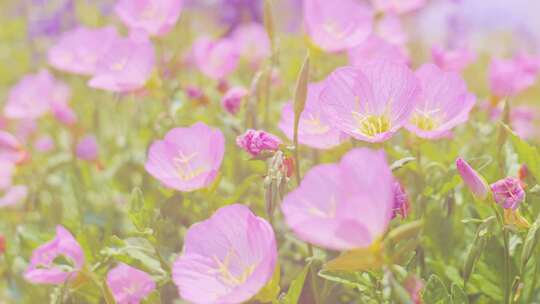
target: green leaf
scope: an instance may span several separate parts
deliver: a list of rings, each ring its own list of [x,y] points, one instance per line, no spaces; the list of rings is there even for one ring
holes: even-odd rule
[[[452,284],[451,289],[451,295],[453,304],[468,304],[469,302],[468,298],[466,294],[460,286],[456,284]]]
[[[451,298],[444,284],[439,277],[435,275],[431,275],[427,282],[422,295],[422,298],[425,303],[436,304],[451,304]]]
[[[157,213],[154,206],[151,202],[145,200],[142,192],[140,188],[134,188],[131,194],[131,198],[129,206],[128,216],[133,224],[140,233],[144,231],[151,226],[155,219]]]
[[[479,226],[472,244],[466,256],[463,271],[463,279],[466,284],[474,269],[474,267],[481,255],[483,253],[490,235],[490,231],[494,222],[495,222],[495,217],[489,217],[481,224]]]
[[[318,276],[330,281],[342,284],[356,289],[362,291],[366,286],[370,284],[370,282],[367,282],[362,276],[362,272],[343,272],[337,271],[321,270],[318,274]]]
[[[144,300],[143,298],[142,304],[160,304],[161,302],[161,298],[160,294],[158,290],[155,290],[149,294]]]
[[[526,265],[532,255],[535,248],[536,248],[540,238],[540,214],[529,229],[526,237],[524,243],[521,255],[521,272],[524,273]]]
[[[310,270],[310,267],[311,263],[308,263],[298,275],[295,279],[293,279],[285,296],[282,301],[282,303],[287,304],[294,304],[298,303],[300,296],[302,292],[307,274]]]
[[[525,163],[529,171],[534,176],[537,181],[540,181],[540,154],[537,148],[530,145],[513,132],[507,125],[504,125],[509,135],[509,138],[518,156],[520,162]]]
[[[417,159],[414,157],[404,157],[392,163],[391,168],[392,171],[395,171],[403,167],[407,164]]]

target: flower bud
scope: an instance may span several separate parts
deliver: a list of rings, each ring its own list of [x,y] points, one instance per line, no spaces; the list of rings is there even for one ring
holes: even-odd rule
[[[525,192],[522,187],[520,180],[512,177],[507,177],[492,184],[491,187],[496,203],[502,207],[506,209],[511,209],[516,210],[521,202],[525,199]]]
[[[394,198],[393,211],[392,218],[394,218],[398,215],[400,215],[402,219],[408,216],[410,204],[409,201],[407,194],[399,181],[394,182]]]
[[[280,138],[265,131],[261,130],[256,130],[248,129],[244,134],[237,137],[236,140],[237,145],[244,150],[254,157],[257,157],[261,152],[268,151],[274,152],[278,150],[280,145],[282,144]]]
[[[235,114],[239,111],[242,101],[248,94],[248,90],[242,87],[234,87],[229,89],[223,97],[221,102],[224,109],[231,114]]]
[[[465,184],[469,189],[472,193],[475,198],[482,201],[488,197],[489,191],[489,187],[487,183],[483,177],[477,172],[462,158],[458,158],[456,161],[456,166],[459,173]]]

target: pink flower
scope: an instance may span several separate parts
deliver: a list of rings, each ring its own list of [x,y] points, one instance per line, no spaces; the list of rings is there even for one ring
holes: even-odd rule
[[[348,50],[348,56],[350,65],[361,67],[362,66],[373,61],[382,60],[389,60],[404,64],[408,64],[410,60],[408,56],[403,49],[396,45],[391,43],[380,37],[372,34],[369,38],[360,44]]]
[[[248,90],[242,87],[233,87],[228,90],[223,97],[221,101],[222,105],[225,110],[231,114],[236,114],[239,110],[243,99],[249,94]]]
[[[477,172],[462,158],[458,158],[456,161],[456,166],[459,173],[465,184],[469,189],[472,193],[475,198],[480,200],[484,200],[488,197],[489,191],[489,187],[483,176],[482,176]]]
[[[431,53],[434,63],[442,69],[450,71],[459,72],[463,70],[469,65],[476,60],[476,56],[475,52],[467,48],[444,49],[443,47],[439,46],[435,46],[431,48]]]
[[[337,146],[348,139],[348,135],[334,128],[323,114],[323,104],[319,97],[325,83],[311,83],[308,87],[308,94],[304,110],[301,115],[298,130],[298,139],[299,143],[318,149],[329,149]],[[289,102],[283,106],[281,114],[281,119],[279,123],[279,127],[284,134],[292,141],[294,134],[294,107],[292,102]]]
[[[55,144],[53,139],[49,136],[45,135],[47,136],[42,136],[38,138],[34,141],[34,147],[37,151],[44,152],[48,152],[54,149]]]
[[[151,276],[145,272],[127,265],[123,263],[119,263],[116,267],[110,270],[107,275],[107,284],[113,295],[115,300],[119,304],[135,304],[139,303],[155,289],[156,285]]]
[[[72,73],[86,75],[92,75],[96,70],[96,65],[98,61],[109,49],[112,42],[119,38],[117,31],[113,26],[99,28],[93,28],[79,27],[63,33],[58,42],[48,50],[48,61],[50,65],[57,69]]]
[[[16,163],[20,163],[28,156],[19,140],[14,136],[12,134],[2,130],[0,130],[0,161],[6,161]]]
[[[0,159],[0,190],[5,189],[11,186],[12,181],[12,177],[15,170],[15,164],[9,161],[4,160]]]
[[[14,185],[7,188],[6,188],[2,197],[0,197],[0,207],[12,206],[17,204],[26,199],[28,192],[28,188],[24,185]]]
[[[266,151],[274,152],[278,150],[280,145],[282,144],[280,138],[263,130],[257,130],[249,129],[243,134],[237,137],[236,140],[237,145],[252,156],[256,157],[263,152]]]
[[[376,32],[378,36],[383,37],[387,41],[393,44],[401,47],[405,50],[405,45],[407,42],[408,38],[400,19],[398,15],[392,14],[385,14],[378,22],[376,28]]]
[[[7,118],[16,119],[36,119],[46,114],[50,109],[51,103],[67,103],[70,97],[70,89],[64,84],[58,81],[46,70],[42,70],[36,74],[29,74],[25,76],[10,90],[7,102],[4,107],[4,114]]]
[[[314,43],[325,51],[334,52],[348,49],[359,44],[368,37],[372,29],[373,12],[370,8],[354,0],[326,1],[328,0],[310,0],[304,2],[304,20],[306,25],[307,31]]]
[[[536,139],[540,134],[538,124],[540,120],[540,114],[538,108],[525,105],[510,106],[510,125],[517,135],[524,139]],[[487,101],[480,105],[482,108],[487,110],[491,119],[494,121],[500,120],[502,115],[503,110],[502,103],[495,107],[491,102]]]
[[[119,0],[115,7],[115,11],[125,25],[134,30],[139,30],[153,36],[162,36],[168,33],[174,26],[178,20],[182,9],[184,0]]]
[[[271,278],[276,266],[277,254],[276,241],[271,225],[265,220],[253,214],[246,206],[235,204],[218,209],[209,219],[192,225],[186,233],[182,255],[174,263],[172,272],[173,280],[179,289],[180,295],[184,300],[194,303],[240,303],[248,300],[255,295]]]
[[[80,139],[76,147],[76,153],[77,157],[83,160],[89,161],[93,161],[97,160],[98,156],[99,150],[98,144],[94,135],[87,135],[81,139]]]
[[[392,216],[394,201],[394,178],[388,165],[383,151],[375,151],[363,148],[359,148],[350,151],[342,158],[339,164],[324,164],[316,166],[307,173],[298,188],[288,194],[284,199],[282,205],[282,210],[288,225],[301,240],[326,248],[337,250],[346,250],[368,247],[385,233]]]
[[[271,55],[271,50],[270,41],[265,29],[260,23],[248,23],[240,26],[233,32],[233,38],[237,46],[239,53],[242,57],[247,59],[250,64],[257,64]]]
[[[424,286],[424,284],[422,280],[414,275],[410,275],[406,280],[405,279],[404,286],[414,304],[421,304],[423,303],[421,295],[421,291],[423,290]]]
[[[193,45],[193,54],[195,63],[202,73],[211,78],[219,80],[224,78],[234,71],[237,67],[239,59],[238,49],[237,48],[234,40],[227,38],[223,38],[216,40],[211,40],[207,37],[201,37],[195,41]]]
[[[501,98],[503,97],[516,95],[533,85],[536,81],[540,68],[540,60],[536,58],[523,55],[519,55],[509,59],[492,59],[489,68],[489,84],[494,95]]]
[[[419,100],[406,128],[420,137],[433,139],[442,137],[448,134],[452,128],[467,121],[469,113],[474,105],[476,100],[474,96],[468,92],[466,84],[457,72],[451,72],[442,70],[434,64],[425,64],[418,69],[416,74],[421,83],[422,89]]]
[[[117,38],[111,45],[108,52],[98,60],[96,70],[92,77],[87,84],[91,87],[114,92],[127,92],[137,90],[142,88],[150,78],[154,68],[155,62],[155,54],[153,45],[147,38],[141,37]]]
[[[159,180],[166,186],[180,191],[187,192],[207,187],[215,180],[223,158],[225,146],[225,140],[222,132],[218,129],[211,128],[204,123],[198,122],[187,128],[176,128],[169,131],[163,140],[154,141],[150,147],[148,154],[148,158],[145,166],[146,171]]]
[[[507,177],[492,184],[490,187],[493,193],[495,201],[502,207],[506,209],[511,209],[516,210],[521,202],[525,200],[525,192],[522,186],[521,181],[515,178],[511,177]]]
[[[400,182],[396,181],[394,183],[394,196],[393,211],[392,218],[394,218],[398,215],[400,215],[402,219],[403,218],[407,217],[409,213],[410,204],[409,201],[407,194],[404,189]]]
[[[51,111],[54,116],[59,122],[64,124],[67,126],[73,126],[77,121],[77,116],[73,109],[66,103],[52,103],[51,106]]]
[[[359,140],[370,142],[381,142],[387,140],[403,126],[409,119],[415,107],[420,90],[419,80],[406,65],[388,60],[378,60],[358,68],[354,67],[347,67],[339,68],[329,75],[325,83],[325,87],[320,96],[322,103],[325,104],[324,112],[332,126],[346,133]]]
[[[77,272],[83,267],[84,261],[84,257],[82,249],[70,232],[61,226],[56,226],[56,237],[52,240],[42,245],[33,252],[30,262],[30,264],[24,273],[24,278],[31,283],[40,284],[62,284],[67,280],[73,279],[77,276]],[[62,264],[55,263],[58,257],[64,257],[66,261]]]
[[[426,0],[370,0],[377,11],[381,11],[387,13],[404,14],[412,12],[421,8],[426,4]]]

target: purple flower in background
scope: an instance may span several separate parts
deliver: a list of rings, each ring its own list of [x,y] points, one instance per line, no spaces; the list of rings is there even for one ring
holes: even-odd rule
[[[207,37],[201,36],[193,43],[193,55],[195,63],[201,72],[207,76],[214,79],[219,80],[223,79],[231,73],[237,68],[239,57],[238,46],[232,38],[224,38],[212,40]]]
[[[243,134],[237,137],[236,140],[237,145],[252,156],[256,157],[263,152],[266,151],[274,152],[277,151],[282,143],[280,138],[263,130],[257,130],[249,129]]]
[[[40,137],[34,141],[34,147],[37,151],[44,152],[48,152],[54,149],[55,145],[54,140],[49,136],[45,135]]]
[[[432,47],[431,52],[432,57],[435,64],[441,68],[445,70],[459,72],[463,70],[469,65],[476,60],[476,53],[473,51],[465,47],[449,49],[446,49],[441,46],[436,46]]]
[[[75,1],[71,0],[29,0],[23,1],[24,9],[28,23],[28,28],[27,28],[29,37],[34,38],[45,36],[57,36],[64,30],[71,28],[76,24],[75,7]]]
[[[97,160],[98,156],[98,148],[99,150],[98,144],[94,135],[88,135],[84,137],[78,142],[78,143],[76,147],[76,153],[77,157],[83,160],[89,161],[93,161]]]
[[[83,267],[84,261],[84,257],[82,249],[71,233],[62,226],[56,226],[56,237],[52,240],[42,245],[33,252],[29,265],[24,274],[24,278],[31,283],[40,284],[62,284],[67,280],[72,280],[77,276],[77,272]],[[62,264],[56,262],[59,257],[63,257],[64,259]]]
[[[28,193],[28,189],[27,186],[23,185],[14,185],[5,189],[4,195],[0,197],[0,207],[12,206],[22,201],[26,198]]]
[[[398,215],[400,215],[402,219],[403,218],[407,217],[409,213],[410,203],[407,194],[405,190],[399,181],[395,181],[394,184],[394,202],[392,210],[393,212],[392,218],[394,218]]]
[[[145,272],[120,262],[116,267],[110,270],[107,275],[107,284],[113,295],[117,304],[136,304],[138,303],[152,292],[157,287],[151,276]]]
[[[511,177],[507,177],[492,184],[490,187],[493,193],[495,201],[502,207],[506,209],[511,209],[516,210],[521,202],[525,200],[525,192],[519,179]]]
[[[540,57],[529,56],[522,54],[520,54],[510,59],[492,59],[489,68],[489,84],[494,95],[501,98],[503,97],[516,95],[533,85],[537,80],[540,69]]]
[[[248,90],[242,87],[233,87],[228,90],[223,97],[221,102],[224,109],[231,114],[236,114],[239,110],[243,99],[249,94]]]
[[[168,33],[174,26],[178,20],[182,9],[184,0],[119,0],[115,7],[116,14],[118,15],[124,24],[132,30],[142,31],[152,36],[162,36]]]
[[[379,60],[391,60],[399,63],[408,64],[410,60],[408,55],[404,49],[383,39],[376,35],[372,35],[360,44],[348,50],[348,56],[350,65],[357,66],[359,67],[371,62]]]

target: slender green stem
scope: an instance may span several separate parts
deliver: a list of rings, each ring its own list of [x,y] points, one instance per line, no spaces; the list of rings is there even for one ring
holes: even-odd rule
[[[510,283],[511,285],[510,274],[510,264],[509,241],[509,235],[507,230],[504,225],[504,220],[499,210],[497,210],[495,205],[492,203],[490,204],[495,214],[498,222],[501,228],[501,231],[503,235],[504,255],[504,275],[503,279],[504,289],[504,304],[510,304],[510,293],[511,288]]]

